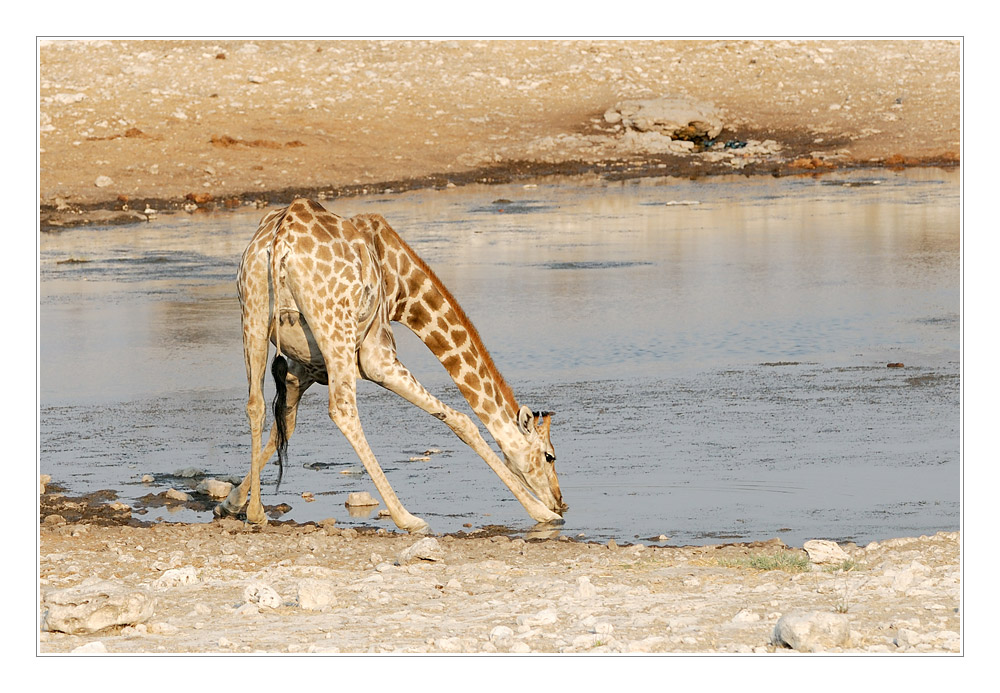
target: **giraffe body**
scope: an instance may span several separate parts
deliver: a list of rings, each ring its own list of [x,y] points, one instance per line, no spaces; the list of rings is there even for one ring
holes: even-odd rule
[[[348,220],[331,213],[315,202],[298,198],[288,207],[266,215],[242,257],[238,277],[238,292],[241,301],[244,353],[249,385],[247,412],[251,427],[252,462],[249,474],[216,509],[216,515],[237,513],[249,497],[247,520],[258,525],[266,522],[260,497],[260,471],[279,446],[281,435],[273,426],[266,446],[261,446],[265,414],[263,387],[269,341],[275,343],[278,358],[287,357],[285,408],[275,415],[283,421],[286,439],[294,430],[299,397],[314,383],[329,385],[329,416],[348,439],[371,476],[396,525],[409,531],[425,531],[427,523],[404,510],[365,439],[356,408],[356,381],[362,377],[389,389],[441,420],[486,461],[537,522],[557,521],[565,508],[554,467],[555,456],[550,439],[550,414],[534,415],[528,407],[520,407],[464,311],[432,271],[379,215],[361,215]],[[498,458],[469,417],[449,407],[427,391],[398,360],[390,322],[405,324],[425,343],[446,368],[466,400],[500,446],[504,460]]]

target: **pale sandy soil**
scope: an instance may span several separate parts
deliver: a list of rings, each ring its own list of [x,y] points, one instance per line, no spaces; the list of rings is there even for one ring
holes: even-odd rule
[[[589,144],[587,138],[616,136],[602,114],[619,101],[677,95],[717,106],[726,126],[718,140],[774,139],[782,151],[740,170],[750,173],[794,172],[830,166],[956,164],[960,149],[960,42],[936,41],[257,41],[98,41],[44,42],[40,49],[40,204],[44,218],[71,224],[81,209],[178,209],[189,195],[211,196],[216,206],[284,201],[296,193],[335,195],[587,170],[628,175],[698,175],[732,169],[725,164]]]
[[[67,523],[55,511],[72,517],[81,507],[50,490],[44,498],[40,540],[40,618],[52,592],[100,580],[156,599],[154,612],[141,623],[110,628],[86,635],[41,631],[38,649],[44,653],[71,652],[87,645],[109,653],[166,652],[276,652],[651,653],[662,652],[778,653],[791,651],[771,641],[778,618],[796,612],[835,614],[847,620],[849,640],[816,651],[883,653],[952,653],[961,651],[960,533],[891,540],[862,547],[843,545],[849,559],[835,565],[766,570],[749,559],[778,555],[806,558],[804,551],[783,546],[780,541],[700,547],[623,546],[577,542],[551,530],[521,539],[481,532],[461,537],[433,537],[438,547],[424,558],[405,559],[405,551],[422,538],[379,529],[361,533],[331,524],[273,525],[257,531],[234,519],[202,524],[126,525],[130,513],[96,504],[87,519]],[[262,584],[275,591],[274,604],[261,606],[247,597],[246,588]],[[332,602],[317,609],[302,594],[319,585]]]

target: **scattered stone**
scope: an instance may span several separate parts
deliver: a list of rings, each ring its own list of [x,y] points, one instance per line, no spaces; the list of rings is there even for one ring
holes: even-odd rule
[[[59,93],[51,98],[53,102],[63,105],[68,105],[76,103],[85,99],[86,95],[83,93]]]
[[[732,623],[741,624],[758,622],[761,618],[760,615],[748,609],[740,609],[731,620]]]
[[[58,514],[50,514],[45,516],[43,520],[43,524],[48,525],[61,525],[66,523],[66,519],[62,516]]]
[[[51,592],[43,597],[42,604],[46,610],[42,620],[42,629],[48,631],[58,631],[70,634],[82,634],[93,633],[112,626],[141,624],[152,616],[155,608],[155,600],[143,591],[128,588],[118,583],[97,580],[90,583],[86,582],[76,587]]]
[[[302,492],[301,496],[305,502],[314,502],[315,498],[313,492]]]
[[[189,467],[185,468],[179,469],[172,474],[175,476],[185,478],[190,478],[203,476],[207,473],[205,471],[194,467]]]
[[[233,487],[231,483],[213,478],[209,478],[200,482],[196,487],[196,491],[207,495],[212,498],[219,499],[227,498]]]
[[[828,612],[794,612],[781,617],[774,628],[772,639],[773,644],[784,646],[803,652],[821,652],[830,648],[848,646],[850,631],[847,615]]]
[[[160,591],[183,585],[195,584],[199,582],[196,570],[192,565],[187,567],[167,570],[153,583],[153,588]]]
[[[344,505],[351,507],[366,507],[379,505],[378,501],[372,497],[370,493],[366,491],[349,493],[348,498]]]
[[[532,616],[519,615],[516,620],[517,624],[531,627],[535,626],[548,625],[555,623],[558,619],[557,611],[553,608],[548,608]]]
[[[803,547],[809,556],[811,562],[817,564],[840,564],[850,559],[849,555],[836,543],[832,541],[822,540],[811,540],[805,542]]]
[[[152,634],[161,635],[172,635],[177,633],[180,629],[174,625],[160,621],[149,624],[148,632]]]
[[[282,606],[282,600],[279,594],[275,590],[265,583],[258,581],[250,584],[245,587],[243,594],[244,601],[249,604],[255,604],[263,607],[272,608],[277,608]]]
[[[426,537],[419,540],[409,547],[398,554],[397,562],[400,566],[417,560],[436,561],[442,561],[444,556],[442,547],[436,538],[430,537]]]
[[[154,476],[150,474],[144,474],[141,479],[142,484],[150,484],[155,482]]]
[[[164,494],[167,499],[175,500],[182,502],[187,502],[191,500],[190,495],[184,492],[180,491],[170,488]]]
[[[44,495],[46,491],[46,487],[51,481],[51,476],[47,474],[40,474],[39,491],[39,495]]]
[[[108,652],[105,645],[102,641],[94,641],[79,646],[70,651],[73,653],[82,654],[102,654]]]
[[[96,178],[94,184],[97,187],[102,188],[111,186],[114,182],[111,178],[105,175],[101,175]]]
[[[253,603],[244,603],[235,609],[234,613],[239,616],[251,616],[258,615],[260,612],[258,605]]]
[[[491,630],[489,634],[489,640],[496,645],[502,645],[507,643],[512,640],[514,636],[514,632],[510,627],[502,625],[498,625]]]
[[[893,642],[898,648],[903,649],[914,647],[924,642],[923,636],[912,629],[899,628]]]
[[[589,576],[582,576],[577,579],[577,583],[576,596],[586,599],[595,597],[597,593],[596,588],[591,584]]]
[[[336,590],[333,584],[316,579],[307,579],[299,582],[297,588],[297,600],[300,607],[309,610],[321,610],[326,607],[335,605],[337,600]]]

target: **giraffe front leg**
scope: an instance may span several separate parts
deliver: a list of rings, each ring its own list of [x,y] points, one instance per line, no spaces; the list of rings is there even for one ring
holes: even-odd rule
[[[363,363],[367,377],[442,421],[465,443],[471,447],[488,465],[522,505],[531,518],[540,523],[563,522],[562,517],[547,507],[530,493],[523,484],[501,461],[482,437],[478,428],[469,417],[453,409],[426,390],[386,346],[381,350],[377,348],[362,351]]]
[[[330,417],[342,432],[356,452],[374,483],[394,522],[399,528],[411,533],[425,533],[429,531],[429,524],[422,519],[411,514],[405,509],[393,490],[365,438],[358,415],[356,405],[355,381],[346,379],[336,384],[331,381],[330,394]]]

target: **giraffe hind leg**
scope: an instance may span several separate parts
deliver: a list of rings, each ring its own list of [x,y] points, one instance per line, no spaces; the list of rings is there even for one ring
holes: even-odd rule
[[[272,426],[266,445],[259,455],[260,459],[259,464],[251,466],[251,469],[239,485],[233,488],[226,500],[215,507],[214,512],[217,517],[239,514],[246,504],[253,480],[255,467],[262,469],[277,449],[277,423]],[[296,361],[291,360],[288,373],[285,378],[284,383],[287,393],[283,420],[286,433],[286,442],[295,430],[297,417],[297,408],[302,395],[314,382]],[[254,514],[259,519],[264,518],[256,524],[267,523],[261,507],[260,515]]]

